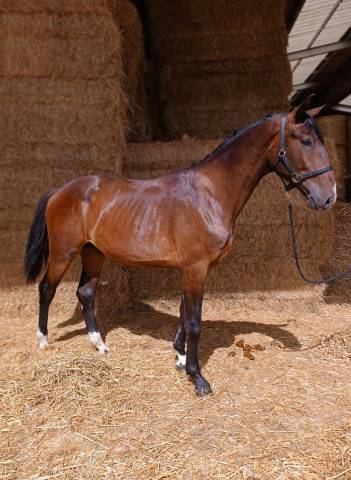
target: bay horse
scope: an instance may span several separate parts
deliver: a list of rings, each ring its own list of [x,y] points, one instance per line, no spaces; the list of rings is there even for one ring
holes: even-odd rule
[[[336,199],[336,186],[328,155],[314,117],[320,112],[320,107],[306,112],[303,105],[283,114],[276,113],[234,133],[201,162],[150,180],[138,180],[95,175],[76,178],[59,188],[47,192],[38,203],[29,235],[25,259],[25,270],[28,283],[34,282],[47,265],[46,272],[39,285],[40,310],[37,337],[39,348],[48,346],[48,310],[61,279],[75,257],[81,256],[82,271],[77,291],[90,341],[100,353],[109,351],[100,335],[94,310],[94,300],[97,284],[106,256],[122,266],[166,267],[180,269],[182,285],[179,323],[173,344],[178,356],[177,369],[184,369],[194,383],[196,393],[200,396],[212,393],[210,385],[201,373],[197,355],[201,326],[201,311],[206,279],[210,269],[226,256],[232,247],[235,221],[262,177],[271,172],[278,174],[285,184],[287,191],[296,186],[306,198],[310,208],[325,209],[333,205]]]

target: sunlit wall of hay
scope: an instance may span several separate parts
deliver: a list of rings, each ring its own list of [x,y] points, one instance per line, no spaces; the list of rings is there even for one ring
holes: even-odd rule
[[[2,265],[1,284],[19,284],[23,282],[22,271],[22,262],[26,238],[36,202],[44,192],[77,176],[95,173],[115,174],[120,172],[125,151],[126,101],[122,88],[124,76],[122,57],[122,38],[106,2],[101,0],[53,2],[27,0],[23,2],[0,2],[1,41],[0,70],[1,190],[0,225],[1,247],[0,260]],[[116,293],[122,303],[126,293],[126,278],[116,267],[108,266],[108,275],[104,280]],[[74,300],[70,299],[69,303],[74,306]]]

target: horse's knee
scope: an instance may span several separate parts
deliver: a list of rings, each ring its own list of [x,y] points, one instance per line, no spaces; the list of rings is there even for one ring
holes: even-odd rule
[[[193,320],[188,321],[190,322],[186,322],[186,329],[187,335],[191,335],[192,336],[197,337],[200,335],[201,331],[201,322],[195,319]]]
[[[78,298],[79,302],[80,302],[84,309],[88,310],[93,308],[94,298],[94,289],[89,285],[85,285],[77,288],[76,294]]]

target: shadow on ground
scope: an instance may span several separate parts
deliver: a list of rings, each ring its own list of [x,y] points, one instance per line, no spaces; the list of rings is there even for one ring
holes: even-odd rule
[[[204,366],[217,348],[230,348],[241,334],[258,333],[270,337],[285,349],[294,350],[299,350],[301,345],[297,337],[286,329],[287,324],[278,325],[245,321],[238,321],[208,320],[204,319],[202,326],[202,336],[199,349],[199,356],[202,364]],[[139,303],[138,311],[130,310],[121,314],[109,314],[101,328],[102,335],[106,337],[110,331],[120,328],[128,329],[132,334],[140,336],[149,336],[156,339],[168,341],[171,345],[178,323],[178,317],[170,314],[159,311],[144,303]],[[75,325],[82,325],[83,317],[78,304],[72,317],[57,326],[62,327],[71,327]],[[80,335],[87,335],[85,327],[64,333],[56,340],[61,342]]]

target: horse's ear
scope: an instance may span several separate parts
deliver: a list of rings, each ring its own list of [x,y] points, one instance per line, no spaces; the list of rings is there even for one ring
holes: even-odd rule
[[[311,94],[299,105],[291,109],[290,114],[294,118],[296,123],[303,123],[306,117],[306,113],[309,114],[306,111],[306,107],[310,104],[311,100],[315,97],[315,94]],[[312,111],[315,109],[311,110]]]
[[[324,104],[324,105],[306,111],[307,115],[311,116],[309,117],[314,117],[318,115],[319,115],[320,112],[325,108],[327,104]]]

